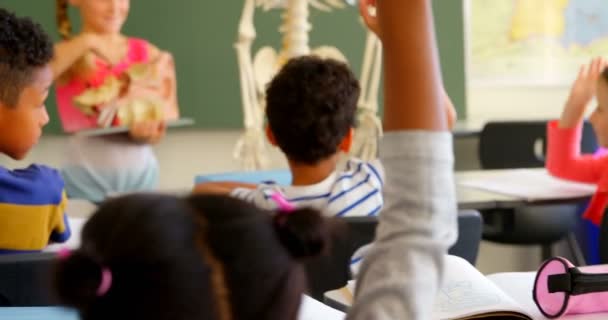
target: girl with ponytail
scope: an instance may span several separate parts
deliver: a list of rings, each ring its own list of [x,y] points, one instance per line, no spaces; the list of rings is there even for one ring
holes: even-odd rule
[[[72,133],[88,129],[118,125],[127,125],[130,129],[129,134],[94,137],[73,135],[70,139],[62,172],[66,183],[66,189],[70,197],[86,199],[95,202],[101,202],[108,194],[152,189],[156,187],[158,176],[158,164],[151,145],[160,141],[165,134],[165,121],[178,118],[175,69],[172,57],[169,53],[160,50],[146,40],[125,36],[120,32],[127,18],[130,7],[130,0],[56,0],[57,27],[62,39],[55,47],[55,56],[51,64],[56,85],[58,111],[64,131]],[[82,28],[77,32],[73,30],[69,14],[71,6],[78,10]]]
[[[264,211],[239,200],[223,196],[199,195],[183,199],[171,196],[140,194],[114,199],[103,203],[83,228],[81,247],[73,252],[61,252],[56,269],[55,286],[58,298],[64,304],[79,309],[82,320],[103,319],[150,319],[163,320],[296,319],[302,295],[306,290],[306,279],[302,259],[317,256],[327,248],[332,232],[332,223],[321,216],[319,212],[309,209],[273,212]]]

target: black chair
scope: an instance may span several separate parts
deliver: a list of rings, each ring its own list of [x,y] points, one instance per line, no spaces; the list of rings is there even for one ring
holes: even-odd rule
[[[305,263],[309,284],[309,296],[323,302],[323,294],[327,291],[342,287],[351,279],[350,266],[351,258],[355,251],[362,246],[373,242],[378,221],[376,217],[347,217],[343,219],[348,227],[345,233],[334,240],[330,253],[326,256],[309,261]],[[476,261],[481,237],[482,221],[479,212],[472,210],[461,210],[458,216],[458,230],[459,234],[457,242],[450,249],[448,253],[462,257],[474,265]]]
[[[51,280],[51,272],[56,255],[53,253],[30,253],[26,254],[14,254],[0,255],[0,307],[22,307],[45,306],[54,305],[50,292]]]
[[[497,243],[521,245],[540,245],[542,249],[542,260],[547,259],[552,256],[552,245],[565,238],[578,264],[584,264],[584,258],[572,232],[578,220],[577,205],[545,205],[529,206],[506,210],[482,210],[484,224],[483,231],[483,239]],[[507,122],[491,122],[486,124],[481,133],[479,143],[479,158],[482,169],[544,168],[547,142],[547,121],[509,121]],[[584,124],[581,145],[581,152],[586,153],[593,153],[597,148],[597,144],[593,130],[589,123]]]
[[[599,232],[599,243],[598,247],[599,251],[599,259],[600,264],[608,264],[608,210],[605,210]]]
[[[546,129],[547,121],[505,121],[503,122],[488,122],[484,127],[481,132],[479,140],[479,159],[482,169],[538,168],[544,167],[547,142]],[[598,147],[592,127],[588,122],[584,123],[581,144],[581,153],[594,153]]]

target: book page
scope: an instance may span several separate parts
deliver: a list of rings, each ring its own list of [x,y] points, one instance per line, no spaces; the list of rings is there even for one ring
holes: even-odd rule
[[[463,319],[474,319],[481,315],[489,316],[494,315],[498,317],[507,315],[514,316],[518,315],[520,319],[531,319],[521,307],[516,302],[465,260],[459,257],[453,256],[448,256],[446,263],[446,272],[443,285],[440,289],[434,306],[433,319],[440,320]],[[484,319],[492,319],[490,316]]]
[[[522,319],[530,320],[534,319],[519,304],[465,260],[459,257],[448,255],[446,259],[446,272],[443,284],[438,293],[434,307],[432,320],[455,320],[476,319],[480,318],[487,319]],[[347,286],[344,290],[348,293],[341,293],[345,304],[352,303],[352,294],[356,290],[356,281],[349,281]]]
[[[308,296],[303,295],[298,317],[298,320],[342,320],[345,318],[345,314],[342,312],[334,309]]]
[[[569,199],[581,198],[591,196],[595,191],[596,187],[592,184],[587,184],[568,181],[556,178],[552,176],[544,169],[511,169],[507,170],[490,170],[485,172],[480,171],[458,174],[458,184],[464,186],[476,188],[484,190],[517,197],[525,199],[529,201],[540,200]]]

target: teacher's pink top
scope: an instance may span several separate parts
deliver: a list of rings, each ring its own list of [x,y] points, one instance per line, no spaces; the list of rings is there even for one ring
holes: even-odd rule
[[[84,114],[79,108],[74,105],[73,99],[89,88],[95,88],[101,86],[109,75],[120,77],[132,64],[143,63],[149,62],[148,42],[142,39],[134,38],[128,38],[128,50],[124,59],[115,65],[111,65],[102,59],[96,59],[96,68],[95,72],[90,78],[86,79],[79,77],[75,77],[65,84],[57,85],[56,88],[58,111],[62,126],[65,132],[72,133],[80,130],[87,129],[97,128],[97,117]]]

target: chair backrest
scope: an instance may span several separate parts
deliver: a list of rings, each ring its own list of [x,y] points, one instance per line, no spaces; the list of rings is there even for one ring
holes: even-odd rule
[[[482,169],[489,169],[526,168],[544,167],[547,142],[547,121],[542,121],[518,121],[488,122],[484,127],[481,132],[479,140],[479,158]],[[588,122],[584,123],[581,144],[581,151],[584,153],[592,153],[596,151],[598,147],[592,127]]]
[[[309,287],[308,295],[322,302],[324,292],[345,286],[347,281],[350,280],[350,265],[351,257],[358,248],[372,242],[374,238],[377,224],[377,217],[345,217],[340,220],[345,222],[347,226],[344,231],[332,239],[332,246],[330,251],[324,256],[305,262],[305,265]]]
[[[458,238],[456,242],[449,250],[449,254],[461,257],[473,265],[476,264],[482,233],[483,223],[481,215],[477,210],[460,210],[458,218]]]
[[[0,255],[0,307],[18,307],[49,306],[54,304],[51,297],[51,272],[56,255],[53,253],[30,253],[25,254],[14,254]]]
[[[604,214],[599,230],[598,242],[599,258],[599,264],[608,264],[608,209],[604,209]]]
[[[305,265],[309,283],[309,296],[322,301],[324,292],[345,286],[347,281],[351,279],[350,268],[351,258],[355,251],[362,246],[370,243],[374,240],[376,227],[378,222],[377,217],[346,217],[342,219],[346,222],[348,229],[345,234],[335,238],[329,255],[309,261]],[[456,243],[450,248],[449,253],[463,258],[475,266],[482,232],[482,219],[480,213],[474,210],[459,210],[458,227],[459,236]]]

